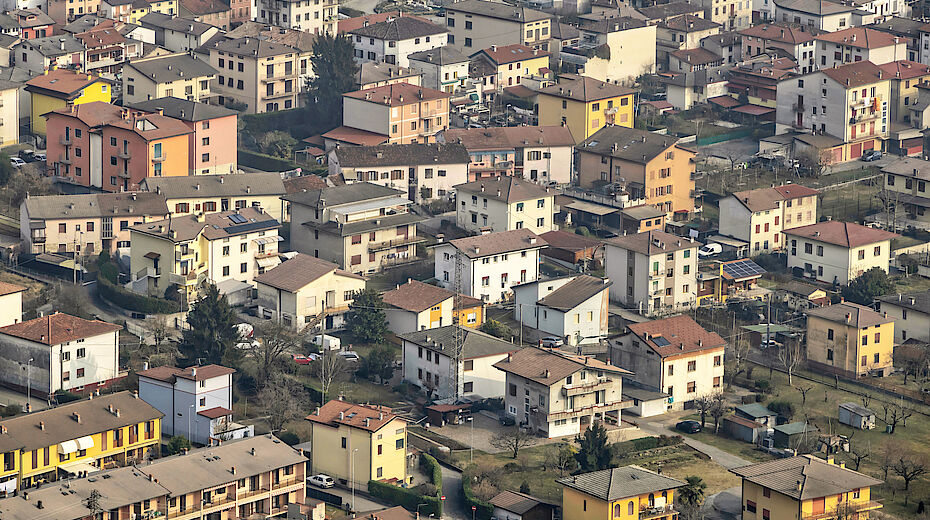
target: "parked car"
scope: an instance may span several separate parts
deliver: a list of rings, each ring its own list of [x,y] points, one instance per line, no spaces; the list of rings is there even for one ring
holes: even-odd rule
[[[313,361],[320,356],[316,354],[312,354],[308,356],[300,354],[292,354],[292,361],[299,365],[309,365]]]
[[[308,482],[312,485],[322,488],[331,488],[336,484],[333,478],[327,475],[323,474],[318,474],[312,476],[308,478]]]
[[[876,161],[882,158],[883,154],[881,150],[868,150],[862,154],[860,158],[861,161],[868,162]]]
[[[545,337],[541,339],[541,346],[547,348],[556,348],[561,346],[565,343],[561,338],[553,336],[548,336],[550,337]]]
[[[35,162],[43,162],[43,163],[47,161],[47,157],[45,153],[35,153],[34,156]]]
[[[708,243],[700,248],[698,251],[699,258],[705,258],[713,256],[722,252],[722,245],[718,243]]]
[[[19,157],[15,156],[14,156],[10,158],[11,164],[14,167],[20,167],[26,164],[26,161],[25,161]]]
[[[254,333],[254,328],[252,324],[246,323],[240,323],[236,325],[236,327],[238,332],[241,338],[245,339],[246,338],[251,338]]]
[[[30,149],[23,149],[25,150],[20,150],[17,156],[23,160],[28,163],[36,161],[35,155],[35,151]]]
[[[353,351],[343,351],[336,354],[342,356],[346,361],[351,362],[359,362],[360,358],[357,352]]]
[[[499,420],[500,424],[503,426],[514,426],[516,423],[514,417],[508,415],[502,414],[501,413]]]
[[[768,339],[766,340],[762,340],[760,344],[760,349],[777,348],[781,347],[780,343],[773,339]]]
[[[701,425],[698,421],[692,420],[686,420],[680,422],[676,424],[676,429],[685,433],[693,434],[701,431],[702,429]]]

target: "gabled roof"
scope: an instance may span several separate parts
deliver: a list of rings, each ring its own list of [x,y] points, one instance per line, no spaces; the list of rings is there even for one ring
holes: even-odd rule
[[[882,173],[898,175],[926,179],[930,180],[930,161],[928,161],[914,157],[902,157],[892,162],[883,168]]]
[[[484,16],[522,23],[551,19],[552,15],[544,12],[531,9],[524,7],[516,7],[500,2],[495,2],[480,0],[464,0],[445,5],[446,11],[461,12],[476,15]]]
[[[696,249],[703,245],[699,242],[658,230],[652,230],[644,232],[617,237],[606,240],[607,244],[633,251],[649,256],[659,254],[663,254],[686,249]]]
[[[746,37],[753,37],[795,45],[810,41],[823,32],[819,29],[801,24],[796,24],[785,22],[775,22],[766,24],[764,23],[755,25],[746,29],[739,31],[739,34]]]
[[[567,126],[552,125],[554,126],[533,126],[499,127],[464,129],[447,129],[442,132],[442,139],[448,143],[461,143],[470,151],[485,150],[497,150],[515,148],[554,146],[574,146],[575,142],[570,131]]]
[[[138,372],[138,376],[158,380],[174,384],[178,379],[183,379],[193,381],[202,381],[235,373],[236,369],[215,364],[184,368],[165,365]]]
[[[230,5],[222,0],[179,0],[179,5],[180,9],[194,15],[204,15],[216,13],[222,13],[230,10]]]
[[[207,63],[186,53],[173,54],[128,61],[126,65],[137,71],[148,79],[157,83],[164,83],[187,79],[217,75],[217,70]]]
[[[579,151],[608,156],[640,164],[645,164],[664,153],[678,143],[677,137],[650,132],[621,126],[605,126],[576,146]]]
[[[613,283],[607,280],[586,275],[580,275],[538,301],[537,306],[546,307],[563,312],[569,312],[591,298],[608,290]],[[544,283],[543,280],[536,283]]]
[[[311,52],[313,45],[318,35],[309,32],[266,24],[254,21],[246,21],[234,29],[226,33],[225,37],[233,39],[247,37],[253,37],[282,45],[289,46],[304,52]]]
[[[387,81],[397,81],[401,78],[413,78],[421,76],[422,72],[416,69],[402,67],[398,65],[381,62],[366,62],[360,64],[356,76],[356,85],[365,85]]]
[[[316,413],[307,416],[306,420],[315,423],[335,427],[342,425],[365,430],[374,433],[394,419],[404,420],[391,412],[391,408],[379,405],[368,405],[356,404],[340,400],[331,400],[319,408]]]
[[[463,337],[462,350],[464,358],[477,358],[498,355],[519,350],[521,348],[513,343],[495,337],[480,331],[456,325],[450,325],[402,334],[398,336],[403,340],[413,344],[442,354],[452,358],[455,341],[456,326]]]
[[[28,46],[32,48],[40,54],[46,57],[55,57],[77,52],[81,52],[85,50],[85,44],[73,35],[69,34],[57,34],[57,35],[20,41],[16,46]]]
[[[426,101],[450,98],[450,94],[445,92],[425,87],[418,86],[407,83],[397,83],[362,90],[345,93],[344,97],[356,99],[389,106],[399,106]]]
[[[594,33],[605,34],[639,28],[647,26],[647,24],[644,20],[627,16],[613,16],[608,18],[594,19],[582,18],[580,26],[578,30],[580,35],[581,30]]]
[[[164,194],[142,192],[116,192],[110,193],[67,195],[30,196],[26,199],[24,203],[29,219],[63,219],[126,216],[131,215],[148,217],[165,215],[169,213]]]
[[[829,0],[774,0],[775,5],[780,8],[792,11],[797,11],[818,16],[822,16],[850,12],[859,9],[859,5],[854,2],[836,2]]]
[[[504,64],[513,63],[529,59],[544,57],[548,57],[550,53],[546,51],[538,50],[522,44],[514,44],[502,46],[494,46],[478,51],[470,56],[474,58],[480,55],[490,59],[492,63],[499,66]]]
[[[445,46],[428,50],[416,52],[408,55],[408,60],[430,63],[438,65],[446,65],[458,63],[468,62],[469,58],[451,46]]]
[[[907,80],[926,76],[930,76],[930,66],[908,60],[900,60],[879,65],[879,68],[887,74],[888,74],[890,79]]]
[[[252,37],[244,37],[242,38],[232,39],[214,42],[212,48],[217,50],[235,55],[253,58],[264,58],[276,56],[284,54],[291,54],[301,52],[296,48],[291,46]]]
[[[494,367],[500,370],[535,382],[547,387],[556,384],[560,384],[565,378],[582,370],[603,371],[618,375],[631,374],[631,372],[616,366],[603,362],[591,357],[570,354],[565,352],[534,347],[528,347],[516,351],[505,359],[495,363]]]
[[[705,65],[717,62],[722,62],[723,58],[715,53],[705,48],[696,48],[694,49],[682,49],[669,53],[670,56],[673,56],[680,61],[693,65]]]
[[[199,194],[205,197],[240,197],[248,195],[257,196],[267,195],[278,196],[285,194],[285,189],[279,173],[256,173],[179,176],[147,177],[142,182],[147,192],[158,192],[168,199],[188,198]]]
[[[706,350],[723,348],[726,344],[725,340],[716,333],[707,331],[696,322],[689,315],[679,315],[668,318],[631,324],[627,327],[662,358]]]
[[[894,318],[888,317],[867,307],[851,302],[842,302],[806,311],[808,316],[812,316],[860,329],[864,329],[870,327],[895,322]]]
[[[841,494],[862,488],[882,484],[879,480],[838,465],[828,463],[811,455],[806,455],[775,460],[736,468],[730,471],[744,479],[797,500],[806,500]]]
[[[740,413],[753,418],[778,416],[779,415],[759,403],[752,403],[739,406],[735,409]]]
[[[777,203],[796,198],[808,196],[815,196],[821,193],[817,190],[799,185],[791,184],[777,187],[767,188],[761,188],[753,190],[734,192],[731,196],[752,212],[756,212],[778,208]]]
[[[558,483],[597,498],[604,501],[610,502],[621,499],[678,488],[684,486],[685,482],[657,473],[635,465],[596,471],[558,479]]]
[[[196,122],[231,116],[238,116],[239,112],[227,108],[219,105],[214,105],[173,97],[165,97],[133,103],[127,106],[148,112],[157,112],[160,108],[165,116],[189,122]]]
[[[254,282],[286,291],[295,293],[314,281],[332,272],[345,276],[358,279],[363,279],[361,276],[341,270],[338,265],[303,253],[299,253],[291,259],[286,260],[272,269],[255,277]]]
[[[589,102],[615,97],[634,94],[636,90],[631,88],[604,82],[590,77],[573,74],[562,74],[559,78],[557,84],[541,89],[538,93],[576,101]]]
[[[283,199],[294,203],[306,205],[313,207],[318,207],[322,198],[326,206],[330,207],[373,199],[395,197],[406,194],[405,192],[384,186],[367,182],[360,182],[351,184],[332,186],[317,190],[287,194]]]
[[[55,24],[55,20],[43,11],[37,8],[32,8],[28,9],[17,9],[10,12],[9,14],[13,16],[18,22],[20,27],[24,28],[28,28],[46,26]]]
[[[554,197],[555,193],[539,185],[520,178],[509,176],[498,176],[491,178],[478,180],[454,186],[457,191],[466,194],[477,194],[482,197],[508,203],[508,204],[525,201],[534,200],[542,198]]]
[[[80,96],[85,88],[97,82],[102,81],[99,77],[66,69],[54,69],[44,74],[31,79],[26,82],[26,90],[30,92],[35,92],[47,95],[53,95],[67,99],[74,99]]]
[[[418,18],[422,20],[429,21],[424,18],[397,11],[389,11],[391,12],[374,13],[361,16],[338,20],[338,31],[340,34],[352,31],[366,25],[371,25],[386,21],[389,19],[401,16],[412,18]]]
[[[855,88],[864,85],[876,83],[880,81],[889,79],[887,75],[883,75],[881,69],[870,61],[861,61],[819,71],[842,86]]]
[[[573,233],[560,230],[556,230],[540,234],[539,236],[548,243],[550,248],[556,248],[575,252],[596,247],[601,243],[601,241]]]
[[[877,298],[878,302],[887,303],[892,306],[896,306],[920,312],[926,314],[930,314],[930,291],[922,292],[885,295]]]
[[[869,409],[857,403],[853,402],[848,402],[846,403],[841,403],[839,407],[847,410],[857,415],[864,417],[874,416],[876,414]]]
[[[411,280],[406,283],[398,286],[394,289],[383,293],[382,298],[384,302],[397,308],[417,313],[422,312],[454,297],[455,293],[440,287],[428,284],[415,280]]]
[[[423,165],[434,164],[438,165],[461,164],[468,164],[470,159],[466,148],[460,144],[421,143],[397,144],[371,146],[340,147],[335,152],[340,167],[394,166],[405,165]]]
[[[555,507],[553,504],[527,494],[509,490],[505,490],[488,501],[494,506],[518,515],[522,515],[541,504]]]
[[[446,28],[432,23],[419,17],[399,16],[376,24],[367,25],[351,30],[351,34],[388,41],[399,41],[440,34],[448,32]]]
[[[783,230],[783,233],[816,241],[828,243],[847,248],[854,248],[889,240],[898,236],[894,233],[853,223],[831,220],[800,227]]]
[[[0,334],[11,336],[50,346],[97,336],[121,330],[122,326],[97,320],[86,320],[82,318],[62,313],[55,313],[42,317],[17,323],[0,328]]]
[[[155,12],[149,12],[138,20],[144,26],[152,26],[193,35],[199,36],[216,27],[209,24],[188,19],[171,16]]]
[[[529,229],[523,228],[514,230],[492,233],[451,240],[447,243],[454,247],[471,259],[477,259],[485,256],[529,249],[539,249],[547,246],[547,243]]]
[[[849,28],[833,32],[828,32],[817,36],[816,40],[841,44],[845,46],[868,49],[874,49],[906,43],[898,37],[888,33],[865,27],[849,27]]]
[[[202,234],[207,240],[215,240],[255,232],[277,229],[280,225],[277,220],[260,210],[250,207],[239,209],[202,215],[185,215],[158,221],[154,221],[134,225],[130,229],[135,232],[140,232],[177,243],[193,240]],[[240,217],[246,221],[239,223]]]
[[[692,3],[685,1],[678,1],[665,4],[658,4],[653,6],[641,8],[637,10],[650,20],[663,20],[675,16],[688,13],[704,13],[704,7],[698,2]]]
[[[694,32],[706,31],[721,27],[721,24],[703,18],[692,14],[685,14],[673,17],[660,24],[670,30],[689,33]]]

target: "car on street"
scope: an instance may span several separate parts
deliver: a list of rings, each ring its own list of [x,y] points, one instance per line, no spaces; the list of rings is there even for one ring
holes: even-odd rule
[[[860,160],[864,162],[871,162],[876,161],[882,158],[883,154],[881,150],[868,150],[861,155]]]
[[[341,351],[336,354],[342,357],[347,361],[350,362],[359,362],[360,358],[357,352],[353,351]]]
[[[564,341],[561,338],[553,336],[548,336],[550,337],[545,337],[540,340],[542,347],[549,348],[557,348],[563,345]]]
[[[760,344],[760,349],[777,348],[781,347],[780,343],[773,339],[768,339],[766,340],[762,340]]]
[[[687,420],[676,423],[676,429],[682,432],[692,434],[700,432],[702,429],[701,425],[698,421],[692,420]]]
[[[331,488],[336,484],[333,478],[327,475],[323,474],[318,474],[312,476],[308,478],[308,482],[312,485],[322,488]]]
[[[25,161],[19,157],[14,156],[10,158],[11,164],[12,166],[17,167],[21,167],[26,164],[26,161]]]
[[[47,157],[45,153],[37,153],[33,156],[36,162],[45,162],[47,161]]]

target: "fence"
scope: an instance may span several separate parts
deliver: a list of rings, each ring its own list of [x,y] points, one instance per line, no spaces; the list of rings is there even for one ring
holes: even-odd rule
[[[330,493],[308,486],[306,488],[308,498],[309,497],[321,500],[336,507],[341,508],[343,504],[343,498],[337,495]]]

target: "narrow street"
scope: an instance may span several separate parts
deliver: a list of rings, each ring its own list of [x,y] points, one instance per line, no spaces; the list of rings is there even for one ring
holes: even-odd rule
[[[443,482],[443,492],[446,497],[443,507],[443,519],[460,520],[465,520],[471,517],[466,510],[462,489],[462,475],[457,471],[443,465],[439,465],[441,466]]]
[[[659,415],[657,418],[649,418],[638,421],[639,426],[643,431],[653,435],[666,435],[670,436],[681,435],[685,444],[707,455],[715,462],[726,469],[730,469],[751,464],[752,462],[735,455],[731,454],[720,449],[689,437],[673,430],[674,424],[678,419],[674,417],[670,419]]]

